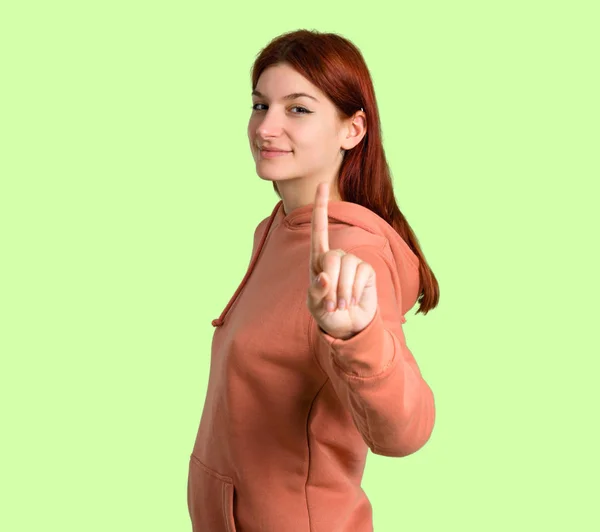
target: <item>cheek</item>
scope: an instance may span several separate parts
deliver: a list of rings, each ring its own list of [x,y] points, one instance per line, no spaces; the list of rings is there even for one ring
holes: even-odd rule
[[[329,144],[327,136],[324,131],[319,128],[311,127],[302,127],[300,126],[290,131],[290,135],[293,139],[293,142],[296,146],[320,152],[325,151],[328,144]]]
[[[259,126],[260,122],[260,116],[254,113],[252,113],[249,118],[248,121],[248,132],[255,133],[258,126]]]
[[[315,130],[313,127],[311,130],[303,133],[299,136],[296,144],[300,145],[305,149],[310,150],[312,156],[320,158],[331,152],[333,144],[331,135],[321,130]]]

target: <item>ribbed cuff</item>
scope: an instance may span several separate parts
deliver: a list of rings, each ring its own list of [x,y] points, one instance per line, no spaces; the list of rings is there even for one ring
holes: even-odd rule
[[[333,337],[318,327],[320,337],[327,345],[334,364],[346,374],[353,377],[366,378],[381,376],[389,369],[395,359],[395,345],[390,333],[385,329],[378,305],[372,321],[361,331],[351,338],[344,340]]]

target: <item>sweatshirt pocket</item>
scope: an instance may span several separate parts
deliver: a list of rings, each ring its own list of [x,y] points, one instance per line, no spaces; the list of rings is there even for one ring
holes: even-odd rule
[[[234,519],[233,508],[235,492],[233,482],[230,477],[217,473],[202,463],[193,453],[190,457],[187,490],[188,508],[192,524],[192,532],[235,532],[236,528]]]

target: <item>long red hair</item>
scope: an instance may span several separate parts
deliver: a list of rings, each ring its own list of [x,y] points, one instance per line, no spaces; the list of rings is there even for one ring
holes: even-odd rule
[[[419,259],[420,288],[418,301],[420,305],[416,313],[425,313],[437,306],[439,299],[439,287],[435,276],[426,261],[416,236],[396,203],[390,171],[383,148],[380,122],[373,84],[368,68],[359,49],[347,39],[335,33],[325,33],[312,30],[301,29],[282,34],[271,41],[263,48],[253,64],[251,74],[253,91],[261,74],[268,67],[282,63],[287,63],[328,96],[336,107],[341,118],[349,117],[362,107],[366,115],[367,129],[365,136],[355,147],[345,153],[338,177],[338,187],[342,200],[362,205],[378,215],[397,231]],[[275,182],[273,182],[274,191],[281,198]]]

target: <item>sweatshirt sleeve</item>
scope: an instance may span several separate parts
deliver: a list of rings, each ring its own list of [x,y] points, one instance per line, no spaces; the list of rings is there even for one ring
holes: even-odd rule
[[[395,293],[391,269],[382,251],[373,246],[361,246],[350,251],[375,269],[378,302],[378,307],[372,321],[359,333],[347,340],[336,339],[323,331],[316,323],[311,315],[310,336],[313,353],[324,372],[328,375],[339,398],[350,412],[356,426],[366,443],[373,453],[385,456],[401,457],[414,453],[426,444],[432,432],[435,418],[434,396],[406,343],[402,328],[401,295]]]

